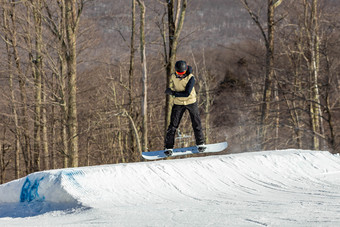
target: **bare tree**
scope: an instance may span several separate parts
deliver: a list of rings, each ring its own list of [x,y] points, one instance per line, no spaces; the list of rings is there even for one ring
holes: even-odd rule
[[[272,91],[274,72],[274,32],[276,23],[274,19],[275,13],[275,9],[281,4],[282,0],[267,0],[267,25],[266,30],[263,24],[259,21],[260,16],[255,13],[250,7],[247,0],[240,0],[244,7],[248,12],[252,19],[258,27],[263,37],[265,42],[266,52],[266,69],[264,87],[262,99],[261,109],[260,128],[259,133],[260,145],[260,149],[265,147],[265,143],[267,139],[267,128],[269,124],[268,120],[270,109],[271,109],[270,104],[272,100]]]
[[[177,48],[181,31],[183,27],[186,9],[187,7],[187,0],[177,0],[177,8],[175,12],[174,5],[175,0],[164,0],[167,4],[168,22],[168,46],[169,44],[168,53],[168,57],[164,59],[169,60],[166,63],[167,82],[165,86],[169,87],[170,80],[171,76],[174,72],[174,68],[176,59]],[[170,120],[171,110],[172,106],[171,105],[172,101],[170,96],[166,96],[165,119],[165,134],[168,124],[169,126]],[[173,14],[176,13],[177,17]]]
[[[31,55],[33,58],[33,52],[35,52],[35,57],[31,60],[33,64],[32,70],[34,81],[35,96],[34,121],[34,131],[33,166],[33,171],[40,171],[41,140],[41,122],[42,90],[42,13],[42,9],[41,0],[31,1],[34,21],[34,38],[35,42],[34,51],[33,49]]]
[[[11,25],[9,28],[9,38],[11,41],[11,45],[16,69],[14,72],[18,78],[20,94],[20,106],[17,107],[21,110],[21,125],[23,130],[23,134],[22,151],[24,158],[26,166],[26,175],[32,171],[32,157],[30,143],[29,128],[28,121],[27,96],[26,85],[27,79],[25,74],[22,69],[22,64],[20,55],[18,49],[18,36],[17,34],[18,30],[17,26],[16,3],[14,0],[11,0],[8,5],[9,5],[9,9],[8,13],[10,16],[10,21]]]
[[[336,107],[336,103],[338,103],[340,99],[339,94],[339,88],[337,88],[337,78],[333,70],[340,63],[334,63],[335,61],[331,59],[330,52],[332,47],[329,47],[328,39],[326,40],[324,49],[321,52],[324,56],[326,64],[326,71],[325,69],[327,81],[326,87],[325,98],[326,103],[325,104],[325,121],[328,125],[329,131],[328,141],[331,149],[334,153],[336,151],[338,146],[336,137],[336,110],[335,112]]]
[[[1,141],[6,141],[4,139],[3,137],[2,140],[0,140],[0,184],[1,184],[5,183],[6,169],[10,163],[10,161],[8,157],[7,156],[9,149],[10,151],[10,146],[4,142]],[[4,131],[4,136],[5,138],[6,131]]]
[[[60,12],[55,16],[49,5],[45,3],[45,8],[47,12],[46,21],[49,29],[58,41],[59,69],[55,68],[54,69],[58,84],[58,93],[55,94],[56,101],[60,102],[61,112],[61,136],[63,145],[64,167],[70,166],[74,167],[78,166],[78,130],[77,107],[77,87],[76,83],[77,79],[77,35],[81,13],[82,13],[85,2],[84,0],[61,0],[57,1]]]
[[[213,102],[213,96],[211,93],[212,86],[211,85],[211,81],[214,80],[214,76],[210,75],[206,65],[206,59],[205,54],[203,48],[202,55],[202,61],[200,65],[204,66],[199,69],[199,64],[199,63],[196,61],[193,51],[192,54],[193,62],[196,69],[196,73],[199,75],[198,78],[198,82],[200,90],[198,93],[197,102],[204,106],[203,107],[205,115],[205,141],[208,145],[210,143],[211,125],[210,127],[211,121],[211,109]],[[200,98],[203,96],[205,98]]]
[[[136,0],[132,0],[131,13],[131,30],[130,49],[130,56],[129,75],[129,90],[128,88],[129,96],[129,115],[133,117],[133,88],[134,74],[134,70],[135,48],[134,44],[135,40],[135,36],[136,18]],[[133,126],[134,125],[130,124],[130,138],[132,145],[133,148],[134,146],[134,131]]]
[[[13,86],[13,69],[12,58],[11,47],[10,49],[11,42],[7,34],[9,30],[9,25],[8,10],[5,6],[3,2],[1,2],[2,8],[2,19],[3,24],[2,25],[5,32],[3,39],[4,39],[6,48],[7,56],[8,74],[9,78],[10,100],[11,111],[13,115],[14,128],[15,142],[15,177],[19,179],[20,158],[19,160],[20,150],[20,133],[17,107],[16,103],[15,94]],[[2,152],[1,158],[4,159],[5,149],[4,147],[0,147],[0,148]],[[2,164],[1,171],[5,171],[4,169],[6,165],[4,164],[5,160],[0,161]],[[1,176],[1,180],[3,183],[4,177],[5,176]],[[1,146],[5,146],[2,144],[0,144]]]
[[[73,168],[78,166],[78,131],[77,108],[76,98],[77,94],[77,87],[76,83],[77,77],[77,54],[76,50],[77,44],[76,40],[80,17],[84,6],[84,0],[79,1],[75,0],[65,0],[65,8],[66,40],[68,49],[66,54],[67,58],[66,57],[68,72],[67,70],[68,78],[68,120],[67,122],[69,138],[69,146],[70,152],[69,156],[70,160],[70,164]]]
[[[63,165],[65,168],[69,166],[69,150],[67,124],[68,115],[67,96],[66,92],[67,88],[66,84],[67,70],[67,61],[66,63],[67,55],[67,51],[65,22],[66,18],[65,13],[65,1],[57,1],[58,5],[57,16],[55,16],[53,12],[55,11],[46,1],[44,5],[47,15],[45,18],[47,27],[52,34],[55,38],[57,44],[56,47],[57,56],[58,56],[56,63],[55,64],[52,56],[46,56],[50,59],[49,64],[52,70],[53,74],[51,75],[57,79],[55,80],[56,86],[52,83],[51,87],[55,87],[53,88],[52,93],[54,97],[55,103],[58,103],[60,108],[60,113],[58,118],[60,118],[60,130],[61,146],[59,150],[63,157]]]
[[[311,122],[313,134],[313,148],[319,151],[320,147],[320,141],[319,139],[320,135],[323,136],[323,127],[321,113],[322,115],[321,109],[319,88],[318,84],[320,59],[319,52],[319,48],[320,44],[319,39],[319,24],[318,19],[319,15],[318,10],[318,0],[312,0],[311,6],[308,4],[307,0],[304,0],[305,11],[305,15],[310,17],[310,25],[306,25],[309,41],[310,51],[310,55],[311,55],[309,64],[310,74],[311,78],[310,78],[312,90],[311,93],[311,99],[312,101],[310,105]],[[308,8],[311,7],[311,10],[308,16]],[[307,17],[305,21],[309,21]]]
[[[141,54],[142,74],[142,80],[143,84],[142,95],[142,149],[143,151],[147,151],[148,147],[148,137],[147,110],[148,107],[147,102],[147,86],[148,88],[147,73],[146,57],[145,46],[145,5],[144,1],[138,0],[137,0],[139,4],[140,10],[140,50]]]

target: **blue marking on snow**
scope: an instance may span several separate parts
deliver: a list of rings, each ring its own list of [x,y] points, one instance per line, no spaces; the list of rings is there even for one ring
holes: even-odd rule
[[[42,197],[42,199],[39,195],[38,190],[40,182],[40,181],[44,179],[44,177],[40,178],[41,179],[36,179],[33,181],[30,180],[29,177],[27,177],[25,183],[23,184],[20,196],[20,202],[26,202],[24,201],[30,202],[34,200],[42,201],[46,198]]]
[[[67,176],[71,179],[74,179],[74,176],[79,175],[84,175],[84,172],[80,170],[63,170],[62,173],[63,175]]]
[[[68,182],[72,183],[79,188],[83,188],[82,187],[79,183],[75,178],[75,176],[80,175],[85,175],[83,171],[79,170],[63,170],[62,173],[62,175],[67,177],[68,181]]]

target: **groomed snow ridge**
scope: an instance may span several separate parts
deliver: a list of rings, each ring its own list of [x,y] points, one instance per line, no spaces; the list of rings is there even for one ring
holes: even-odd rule
[[[108,165],[63,169],[38,172],[0,186],[0,223],[21,225],[21,221],[27,226],[36,224],[37,219],[62,225],[71,223],[88,225],[145,226],[309,226],[340,226],[340,157],[325,151],[280,150],[191,158]]]

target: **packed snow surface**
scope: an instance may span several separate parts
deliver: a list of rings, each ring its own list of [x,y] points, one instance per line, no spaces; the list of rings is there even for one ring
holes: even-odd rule
[[[281,150],[205,157],[110,165],[54,170],[35,173],[0,186],[0,226],[151,226],[340,226],[340,157],[323,151]]]

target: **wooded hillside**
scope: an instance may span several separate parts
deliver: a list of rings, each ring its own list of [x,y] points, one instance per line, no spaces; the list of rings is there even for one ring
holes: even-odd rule
[[[21,177],[32,172],[47,169],[114,163],[141,161],[140,151],[163,149],[165,132],[172,100],[164,94],[175,60],[185,60],[192,66],[196,80],[195,86],[207,143],[226,141],[231,145],[227,152],[245,152],[261,150],[296,148],[300,149],[327,150],[334,153],[340,152],[340,73],[340,19],[339,15],[340,3],[335,0],[257,0],[253,1],[241,0],[95,0],[0,0],[0,172],[0,183]],[[194,145],[194,138],[189,115],[187,113],[182,120],[176,140],[176,146]]]

